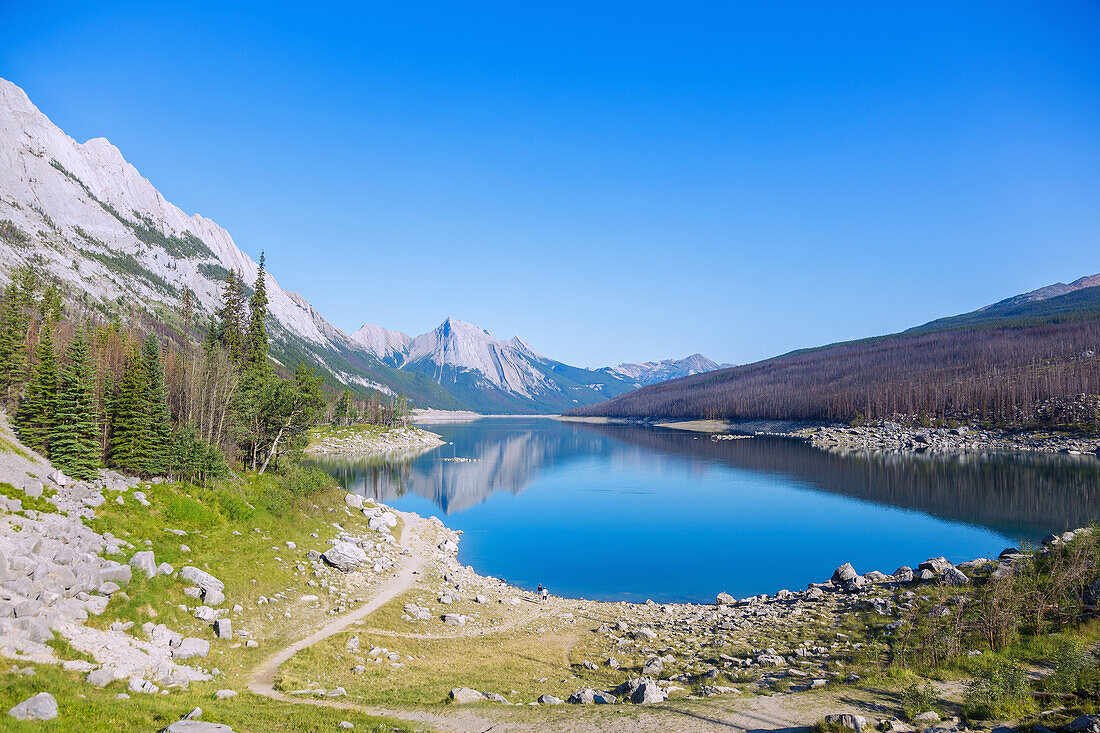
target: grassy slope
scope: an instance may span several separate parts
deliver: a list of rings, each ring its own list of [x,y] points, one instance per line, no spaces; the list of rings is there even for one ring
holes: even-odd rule
[[[231,615],[235,630],[247,630],[260,646],[250,650],[241,643],[215,640],[211,628],[176,607],[180,604],[197,605],[182,592],[186,584],[163,575],[151,580],[137,575],[125,590],[125,597],[115,596],[103,616],[90,618],[89,625],[103,629],[115,620],[162,623],[183,634],[211,640],[211,655],[197,663],[207,669],[218,667],[223,676],[165,696],[133,694],[130,701],[116,701],[113,695],[126,690],[121,680],[100,691],[83,684],[82,675],[50,665],[36,665],[34,676],[24,676],[9,670],[0,675],[0,711],[40,691],[49,691],[59,700],[60,717],[35,729],[105,731],[154,730],[171,723],[196,706],[204,708],[205,719],[228,724],[238,731],[331,731],[342,719],[356,723],[356,729],[409,730],[401,724],[347,711],[281,703],[252,695],[246,690],[245,677],[252,667],[277,647],[303,634],[305,629],[328,617],[326,611],[336,603],[321,589],[307,585],[311,575],[296,568],[309,548],[323,549],[336,531],[330,524],[339,521],[349,532],[365,531],[364,517],[344,511],[341,490],[306,479],[291,481],[270,475],[247,475],[244,481],[207,489],[183,484],[162,484],[143,487],[152,506],[145,508],[125,494],[122,506],[115,502],[116,493],[107,492],[107,503],[99,508],[92,526],[98,532],[110,531],[141,549],[153,549],[157,562],[166,562],[177,568],[190,564],[209,571],[225,583],[226,608],[238,602],[246,611]],[[277,606],[258,606],[259,595],[273,596],[284,591],[290,600]],[[306,592],[323,596],[320,602],[307,607],[294,601]],[[237,690],[240,696],[224,701],[214,700],[213,692],[225,688]],[[166,528],[187,531],[186,537],[168,533]],[[285,542],[296,542],[298,550],[290,550]]]

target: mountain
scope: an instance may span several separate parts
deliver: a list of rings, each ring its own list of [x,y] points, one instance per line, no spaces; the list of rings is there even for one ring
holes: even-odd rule
[[[103,316],[136,314],[147,321],[178,325],[182,322],[185,292],[189,291],[197,318],[202,322],[218,308],[224,276],[236,269],[250,285],[258,275],[258,264],[240,249],[226,230],[199,214],[189,215],[169,202],[103,137],[78,144],[43,115],[18,86],[0,78],[0,282],[23,264],[59,281],[71,302]],[[283,289],[270,272],[266,273],[272,358],[290,369],[303,361],[321,370],[332,386],[347,386],[361,393],[403,394],[420,407],[514,413],[548,413],[597,402],[630,390],[636,384],[615,374],[572,367],[540,355],[518,337],[501,342],[477,327],[449,317],[437,330],[415,337],[368,324],[349,336],[326,320],[301,294]]]
[[[678,378],[735,366],[731,364],[719,364],[700,354],[696,354],[677,360],[652,361],[641,363],[623,363],[613,367],[604,367],[599,370],[631,382],[635,387],[639,387]]]
[[[132,310],[153,321],[180,324],[185,289],[190,291],[197,316],[202,320],[217,308],[223,280],[230,269],[238,270],[247,284],[255,281],[259,265],[237,247],[229,233],[202,215],[188,215],[165,199],[107,140],[99,137],[79,144],[50,122],[18,86],[0,78],[0,279],[24,264],[60,282],[69,299],[98,314],[129,316]],[[300,294],[283,289],[269,272],[266,279],[269,302],[272,357],[290,367],[304,360],[321,369],[331,382],[386,393],[404,392],[421,404],[458,405],[432,381],[388,373],[387,368],[330,323]]]
[[[570,410],[570,415],[657,419],[692,419],[696,418],[846,421],[861,419],[936,419],[1016,425],[1076,423],[1094,411],[1081,396],[1100,394],[1100,276],[1090,276],[1065,285],[1061,283],[1009,298],[972,312],[933,321],[897,334],[804,349],[759,362],[649,385],[606,402]]]
[[[415,337],[367,323],[350,336],[351,340],[388,365],[402,372],[424,375],[437,383],[469,409],[484,412],[553,412],[599,401],[633,389],[633,383],[615,374],[573,367],[542,356],[517,336],[507,341],[496,339],[488,331],[449,316],[438,328]]]
[[[1025,322],[1036,323],[1062,319],[1088,318],[1100,315],[1100,274],[1080,278],[1069,284],[1057,283],[1022,294],[1011,297],[968,313],[936,320],[911,329],[905,333],[924,333],[957,328],[1003,325],[1009,323],[1021,324]]]

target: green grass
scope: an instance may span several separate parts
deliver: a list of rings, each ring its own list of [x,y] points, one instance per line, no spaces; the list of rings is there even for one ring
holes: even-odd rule
[[[114,695],[126,689],[120,681],[101,691],[84,685],[80,675],[49,666],[38,666],[35,677],[0,671],[0,704],[4,710],[43,689],[57,696],[61,713],[57,720],[35,726],[42,730],[122,731],[158,730],[200,705],[205,712],[203,719],[228,724],[238,731],[331,731],[342,719],[356,723],[356,730],[413,730],[406,725],[349,711],[273,701],[245,692],[252,668],[275,650],[326,622],[331,603],[324,590],[309,584],[313,579],[306,556],[310,549],[324,550],[338,522],[349,532],[367,534],[365,517],[346,511],[341,490],[322,472],[295,467],[278,474],[246,474],[241,481],[223,482],[209,489],[180,483],[140,485],[151,505],[145,508],[132,498],[133,490],[118,494],[109,491],[90,524],[97,533],[110,532],[135,546],[114,558],[124,563],[137,550],[152,549],[157,562],[168,562],[178,569],[189,564],[208,571],[225,583],[225,609],[240,603],[245,612],[231,614],[235,630],[247,630],[260,647],[249,649],[239,640],[215,640],[211,628],[177,606],[200,603],[182,593],[187,584],[174,577],[158,576],[150,580],[139,574],[113,598],[103,615],[89,618],[88,625],[102,629],[116,621],[164,623],[181,634],[211,641],[209,657],[189,663],[208,669],[217,667],[223,674],[210,682],[192,683],[189,690],[150,696],[132,693],[131,701],[115,701]],[[89,659],[60,638],[50,644],[61,659]],[[224,701],[213,699],[213,691],[224,688],[238,690],[239,697]],[[260,595],[271,597],[281,592],[288,598],[276,606],[258,604]],[[301,605],[296,598],[307,593],[322,596],[321,604]],[[22,498],[22,492],[0,483],[0,492]],[[168,532],[166,528],[186,531],[184,537]],[[140,627],[132,632],[142,639]]]
[[[356,731],[411,731],[420,729],[398,721],[368,715],[354,711],[284,703],[253,695],[239,686],[216,681],[192,685],[189,690],[173,692],[167,696],[132,693],[130,700],[116,700],[115,695],[126,690],[123,682],[116,682],[101,690],[85,684],[81,675],[52,665],[36,665],[34,676],[26,676],[10,671],[0,672],[0,710],[5,711],[34,694],[47,691],[57,699],[59,716],[51,721],[18,724],[21,730],[94,733],[122,733],[160,730],[179,719],[196,707],[203,708],[203,720],[229,725],[239,733],[275,731],[331,733],[342,720],[354,723]],[[212,692],[223,687],[232,687],[240,693],[237,697],[218,701]],[[6,723],[0,723],[0,728],[7,730]],[[11,721],[4,714],[1,721]]]
[[[54,505],[47,501],[47,498],[54,495],[56,491],[48,487],[44,488],[42,495],[36,498],[32,498],[19,489],[16,489],[11,483],[0,482],[0,493],[9,498],[20,500],[24,511],[31,510],[50,513],[55,513],[57,509]]]

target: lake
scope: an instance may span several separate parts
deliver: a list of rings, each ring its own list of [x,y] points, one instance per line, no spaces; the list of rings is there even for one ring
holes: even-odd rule
[[[823,451],[797,441],[771,437],[714,442],[709,435],[651,427],[572,423],[540,418],[492,418],[472,422],[424,425],[449,443],[416,457],[372,458],[323,457],[316,460],[349,490],[423,516],[438,516],[451,528],[463,531],[459,559],[479,571],[531,590],[541,582],[557,595],[607,600],[710,603],[720,590],[741,597],[804,587],[828,579],[837,565],[850,561],[860,573],[876,569],[887,573],[941,554],[954,562],[997,555],[1005,547],[1090,523],[1100,517],[1100,461],[1091,456],[1020,454],[947,456],[846,454]]]

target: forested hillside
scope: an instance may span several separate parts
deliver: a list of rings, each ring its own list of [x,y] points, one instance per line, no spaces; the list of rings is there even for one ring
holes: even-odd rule
[[[1100,392],[1100,287],[1089,287],[1057,296],[1025,302],[1009,301],[970,314],[937,321],[904,333],[799,351],[756,363],[649,386],[600,404],[576,409],[570,415],[642,418],[697,418],[844,421],[876,419],[959,420],[1011,425],[1100,423],[1096,397]]]

